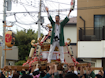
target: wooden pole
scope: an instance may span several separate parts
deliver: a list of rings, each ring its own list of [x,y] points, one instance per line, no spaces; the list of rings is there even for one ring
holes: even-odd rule
[[[29,66],[9,66],[5,66],[4,70],[5,69],[9,71],[9,67],[12,69],[10,70],[15,70],[16,69],[18,71],[22,71],[22,69],[24,69],[28,70],[29,68]],[[88,68],[88,70],[92,69],[93,70],[103,70],[103,67],[90,67],[92,68]],[[39,66],[37,67],[41,70],[47,70],[45,69],[49,66],[44,65],[43,66]],[[63,70],[62,65],[60,65],[56,68],[59,70],[62,70],[62,68]],[[74,67],[71,67],[72,70],[74,70]],[[3,69],[4,68],[0,68],[2,71]],[[85,67],[84,70],[86,70]]]
[[[5,49],[2,50],[5,50],[4,62],[4,66],[6,66],[6,50],[13,50],[11,49],[6,49],[6,45],[5,45]],[[3,32],[6,32],[6,27],[13,27],[11,26],[7,26],[6,24],[6,20],[4,23],[5,31]],[[5,44],[5,42],[3,43]],[[4,34],[4,36],[5,36],[5,35]]]
[[[4,62],[4,66],[6,66],[6,44],[5,46],[5,55],[4,59],[5,57]],[[4,24],[5,25],[6,25],[6,20]],[[6,27],[5,26],[5,31],[4,32],[6,31]],[[5,35],[4,34],[4,36],[5,36]],[[5,45],[5,42],[4,43]]]
[[[6,44],[5,47],[5,55],[4,66],[6,66]]]

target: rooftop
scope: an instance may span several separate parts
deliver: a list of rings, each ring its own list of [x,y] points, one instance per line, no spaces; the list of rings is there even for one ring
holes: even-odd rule
[[[69,18],[71,19],[67,22],[70,23],[75,23],[76,25],[77,21],[77,17],[72,17],[74,18]]]
[[[73,24],[77,24],[77,17],[72,17],[74,18],[69,18],[69,20],[67,24],[68,25]],[[61,19],[61,21],[62,21],[62,20]]]

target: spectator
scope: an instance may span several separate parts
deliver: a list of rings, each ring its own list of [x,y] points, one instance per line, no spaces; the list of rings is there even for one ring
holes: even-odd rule
[[[78,73],[78,77],[80,78],[80,73]]]
[[[1,72],[0,74],[0,78],[5,78],[4,74]]]
[[[98,74],[97,75],[96,73],[95,78],[102,78],[102,76]]]
[[[21,78],[33,78],[31,75],[25,74],[24,75],[23,74]]]
[[[63,78],[63,72],[61,71],[59,71],[59,78]]]
[[[67,73],[64,78],[79,78],[76,74],[72,73]]]
[[[12,78],[19,78],[19,74],[16,72],[15,71]]]
[[[52,74],[53,66],[54,65],[49,66],[49,68],[50,68],[48,72],[43,78],[50,78]]]
[[[103,70],[99,70],[98,74],[102,76],[103,78],[104,74],[104,71]]]
[[[41,71],[40,76],[43,77],[47,74],[43,71]]]

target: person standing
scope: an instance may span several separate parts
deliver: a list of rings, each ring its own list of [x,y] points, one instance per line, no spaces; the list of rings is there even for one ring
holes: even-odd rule
[[[64,42],[64,33],[63,29],[66,24],[69,20],[69,14],[70,16],[71,10],[71,8],[68,15],[68,16],[66,16],[64,20],[61,22],[60,21],[60,16],[58,15],[55,16],[55,23],[53,20],[50,14],[49,15],[49,11],[48,7],[46,7],[47,15],[48,13],[48,18],[52,26],[52,30],[51,39],[51,43],[48,57],[48,63],[52,62],[51,61],[52,55],[54,50],[56,46],[59,48],[60,53],[60,57],[61,63],[64,63],[64,53],[63,46],[65,45]]]

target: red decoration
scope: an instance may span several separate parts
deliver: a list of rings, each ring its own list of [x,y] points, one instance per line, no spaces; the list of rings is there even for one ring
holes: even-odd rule
[[[5,42],[8,42],[6,43],[11,42],[12,38],[13,37],[9,34],[6,34],[5,37]]]
[[[71,2],[71,5],[73,5],[73,2]]]

